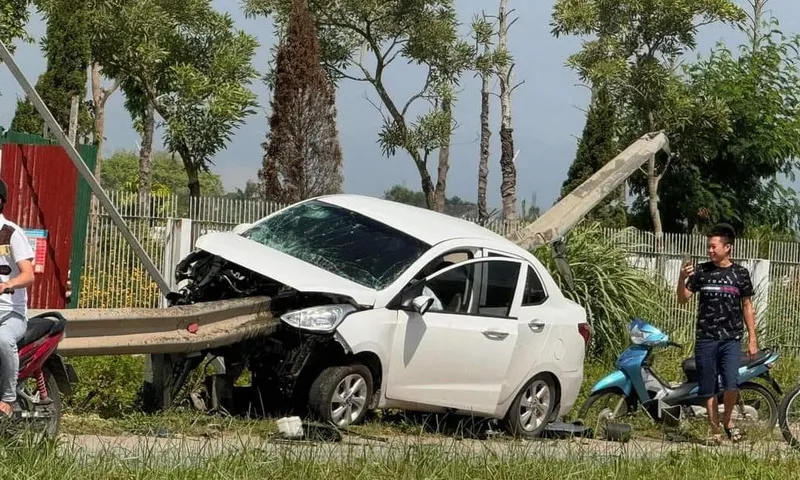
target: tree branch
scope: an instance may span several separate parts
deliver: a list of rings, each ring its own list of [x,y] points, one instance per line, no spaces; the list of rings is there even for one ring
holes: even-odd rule
[[[328,66],[333,70],[339,75],[343,78],[354,81],[363,82],[371,82],[372,80],[368,75],[365,77],[356,77],[346,74],[341,70],[338,67]],[[366,71],[365,70],[362,66],[362,71]]]
[[[659,175],[656,176],[656,182],[660,182],[660,181],[668,169],[674,156],[675,155],[669,155],[667,159],[666,163],[662,171]]]
[[[401,115],[404,116],[410,107],[412,103],[424,96],[430,86],[433,77],[432,72],[432,68],[433,67],[429,66],[426,81],[423,87],[418,94],[415,95],[410,98],[405,105],[402,110]]]
[[[398,50],[394,53],[390,59],[388,59],[389,55],[396,46],[405,42],[404,40],[399,40],[402,33],[398,33],[392,40],[391,44],[389,46],[381,57],[381,61],[385,66],[389,64],[396,58],[399,53],[401,53],[402,49]]]
[[[510,90],[510,93],[512,93],[519,87],[525,83],[525,80],[522,80],[522,81],[513,86]]]
[[[382,108],[376,103],[370,99],[368,95],[364,92],[363,96],[367,101],[367,102],[371,104],[381,116],[384,121],[388,124],[389,120],[382,110]]]
[[[120,78],[116,79],[114,83],[110,89],[101,89],[102,93],[101,103],[104,105],[113,93],[120,87],[123,80],[124,79]]]

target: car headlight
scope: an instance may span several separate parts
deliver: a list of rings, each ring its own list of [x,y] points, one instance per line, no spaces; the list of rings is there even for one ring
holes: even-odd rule
[[[294,327],[305,330],[323,332],[329,332],[334,330],[344,319],[348,315],[357,309],[350,304],[337,304],[331,305],[317,306],[287,313],[281,316],[281,320]]]

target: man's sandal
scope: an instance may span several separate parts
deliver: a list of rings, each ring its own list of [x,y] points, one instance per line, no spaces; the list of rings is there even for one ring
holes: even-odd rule
[[[707,440],[706,441],[708,446],[720,446],[723,442],[723,438],[721,433],[712,433],[707,436]]]
[[[733,443],[737,443],[743,440],[743,435],[741,431],[738,427],[734,427],[730,428],[725,427],[724,429],[728,437]]]

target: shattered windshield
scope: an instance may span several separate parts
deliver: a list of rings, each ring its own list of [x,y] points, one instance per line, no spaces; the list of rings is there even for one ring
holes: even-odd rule
[[[364,286],[378,290],[388,286],[429,248],[427,244],[402,232],[350,210],[314,200],[291,207],[255,225],[242,234],[244,237],[294,257]]]

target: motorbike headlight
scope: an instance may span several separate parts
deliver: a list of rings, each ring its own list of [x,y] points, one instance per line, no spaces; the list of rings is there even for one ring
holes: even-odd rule
[[[639,326],[634,324],[630,326],[629,330],[629,334],[632,342],[637,345],[640,345],[644,343],[646,339],[646,334],[639,327]]]
[[[350,304],[337,304],[335,305],[326,305],[313,307],[287,313],[281,316],[281,320],[290,325],[299,329],[321,332],[331,332],[343,321],[346,316],[357,309]]]

